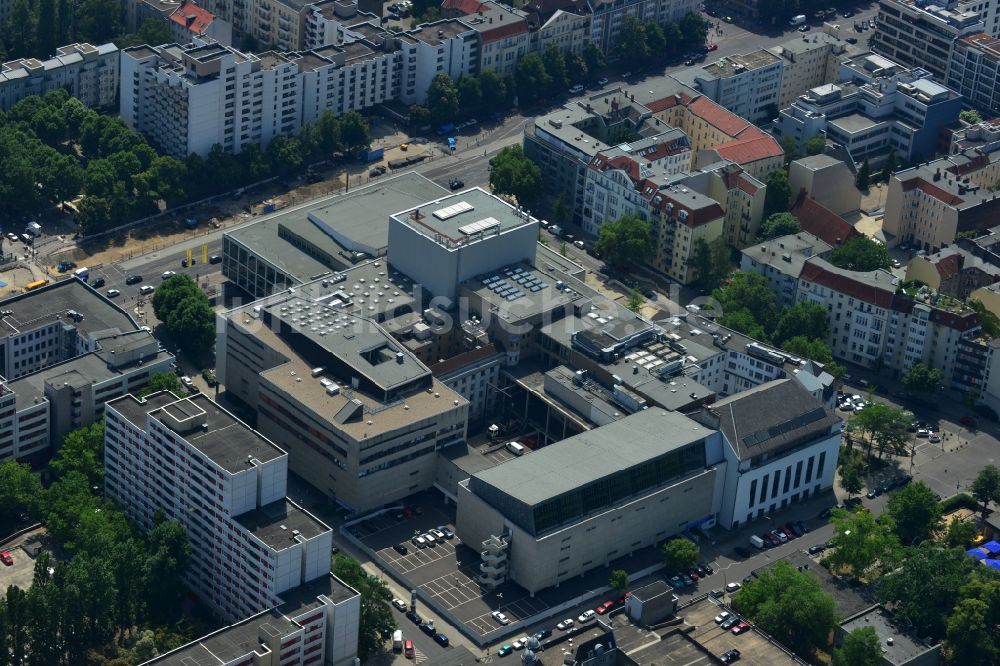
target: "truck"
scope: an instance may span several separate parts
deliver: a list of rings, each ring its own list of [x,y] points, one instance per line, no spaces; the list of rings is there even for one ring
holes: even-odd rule
[[[764,541],[761,536],[755,534],[750,536],[750,541],[751,545],[760,550],[764,550],[766,546]]]
[[[789,26],[794,27],[805,24],[807,20],[807,15],[801,14],[793,17],[789,20]]]
[[[26,225],[25,232],[35,237],[39,237],[42,233],[42,229],[41,225],[34,221],[29,221]]]

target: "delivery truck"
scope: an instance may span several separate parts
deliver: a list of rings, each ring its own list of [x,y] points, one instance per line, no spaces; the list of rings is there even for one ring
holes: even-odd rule
[[[790,19],[789,24],[790,27],[794,27],[802,25],[806,23],[807,19],[806,15],[801,14],[795,16]]]

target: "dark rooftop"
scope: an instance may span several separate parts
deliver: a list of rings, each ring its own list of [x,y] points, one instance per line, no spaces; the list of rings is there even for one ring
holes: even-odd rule
[[[335,604],[341,603],[358,595],[358,592],[332,574],[304,583],[279,595],[284,603],[278,607],[279,611],[291,618],[299,617],[303,614],[317,608],[322,604],[318,597],[325,597]]]
[[[283,550],[297,543],[299,537],[306,541],[331,530],[330,528],[286,498],[260,507],[237,516],[236,520],[252,534],[270,547],[278,551]]]
[[[58,322],[74,327],[83,334],[116,329],[122,332],[137,330],[139,326],[126,312],[80,280],[73,278],[67,278],[50,285],[0,301],[0,309],[7,312],[0,322],[0,335],[13,335],[38,328],[51,323]],[[72,311],[79,313],[83,319],[75,319],[66,314]]]

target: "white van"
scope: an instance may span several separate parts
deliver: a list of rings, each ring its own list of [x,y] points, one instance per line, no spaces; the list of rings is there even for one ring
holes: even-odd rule
[[[83,281],[87,281],[89,277],[89,269],[85,267],[77,269],[74,273],[74,276],[79,279]]]
[[[403,647],[403,635],[401,630],[397,629],[393,635],[393,651],[397,652],[401,652]]]
[[[750,536],[750,541],[751,545],[760,550],[765,550],[766,545],[763,539],[758,535],[755,534]]]
[[[520,456],[524,454],[526,450],[526,447],[518,442],[513,441],[506,444],[506,449],[510,452],[517,456]]]
[[[802,25],[806,23],[807,19],[806,15],[802,14],[792,17],[787,24],[791,27]]]

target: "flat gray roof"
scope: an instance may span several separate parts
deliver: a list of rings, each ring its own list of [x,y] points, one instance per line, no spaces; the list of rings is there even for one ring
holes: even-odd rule
[[[252,534],[270,547],[278,551],[286,549],[297,543],[296,537],[300,536],[304,539],[310,539],[330,530],[328,526],[286,498],[284,498],[239,515],[235,519]]]
[[[881,124],[881,120],[875,120],[859,113],[853,113],[848,115],[829,120],[828,123],[837,127],[846,133],[853,134],[873,128]]]
[[[456,247],[478,238],[480,233],[487,237],[527,225],[536,224],[534,219],[525,214],[518,214],[513,206],[480,188],[476,187],[460,193],[434,197],[392,215],[393,219],[445,247]]]
[[[76,278],[68,277],[53,284],[0,301],[0,309],[8,313],[0,321],[0,334],[11,335],[36,329],[50,323],[58,322],[74,327],[83,334],[116,329],[121,332],[133,331],[139,328],[133,319],[123,310],[88,285]],[[83,319],[75,320],[67,315],[70,310],[83,315]]]
[[[518,322],[527,320],[584,298],[575,287],[568,284],[559,276],[538,270],[527,264],[519,263],[500,268],[495,271],[482,274],[461,284],[461,288],[473,293],[496,309],[493,315],[510,322]]]
[[[806,232],[797,233],[775,238],[744,248],[741,253],[760,264],[771,266],[775,270],[785,275],[798,278],[807,259],[819,255],[823,255],[834,249],[828,243]]]
[[[862,612],[845,619],[840,626],[847,633],[859,628],[872,627],[878,636],[884,660],[891,664],[907,664],[923,653],[936,648],[921,643],[897,626],[894,617],[880,606],[874,606]],[[891,638],[892,644],[886,641]]]
[[[260,645],[260,636],[287,635],[300,628],[274,608],[256,615],[235,624],[222,628],[195,641],[154,659],[147,663],[162,666],[220,666],[231,663],[241,657],[255,653],[264,654],[268,650]]]
[[[277,609],[288,617],[298,617],[303,613],[319,607],[322,603],[318,597],[326,597],[336,605],[358,595],[358,592],[332,574],[329,574],[304,583],[279,595],[283,602]]]
[[[387,248],[389,215],[447,194],[448,191],[417,173],[407,172],[340,195],[320,206],[278,212],[250,225],[225,233],[229,237],[287,274],[304,283],[316,276],[354,264],[351,245]],[[292,242],[292,238],[298,238],[336,260],[339,265],[332,265],[307,254]]]
[[[164,418],[171,416],[181,421],[197,416],[204,427],[188,432],[177,433],[186,441],[222,468],[232,473],[240,472],[248,468],[248,455],[263,463],[287,454],[271,442],[232,415],[206,396],[199,393],[162,405],[148,413],[169,428]]]
[[[747,460],[766,454],[776,454],[828,435],[840,419],[827,409],[794,379],[778,379],[720,400],[709,407],[710,412],[718,416],[719,425],[741,460]]]
[[[699,441],[716,432],[678,413],[653,408],[638,412],[616,422],[568,438],[494,468],[477,473],[474,477],[528,506],[533,506],[598,480]]]

